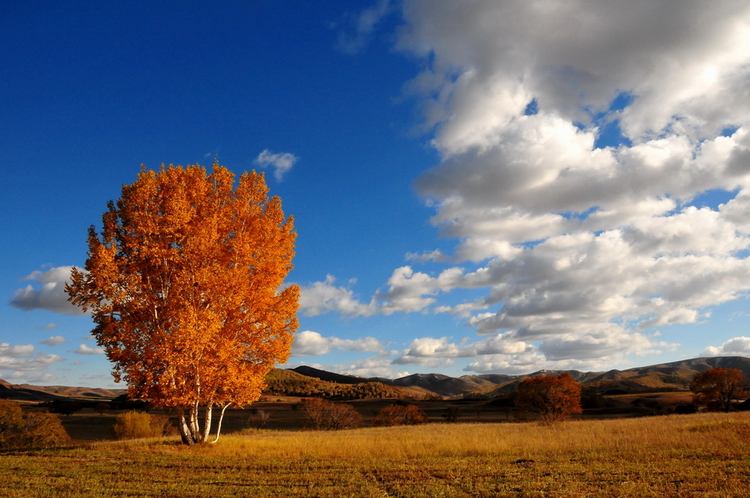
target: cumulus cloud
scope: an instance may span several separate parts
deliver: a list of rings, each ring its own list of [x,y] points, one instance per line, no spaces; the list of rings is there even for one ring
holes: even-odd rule
[[[750,337],[740,336],[728,340],[718,347],[712,346],[709,347],[700,355],[705,356],[750,356]]]
[[[453,343],[447,337],[437,338],[426,337],[414,339],[405,351],[393,361],[396,365],[411,364],[433,367],[442,367],[452,365],[459,358],[468,358],[477,359],[464,370],[485,373],[492,372],[517,373],[523,371],[527,372],[544,368],[550,368],[548,364],[565,365],[569,368],[582,368],[595,369],[607,362],[611,365],[622,360],[626,355],[633,354],[639,355],[652,354],[675,349],[678,345],[656,340],[643,334],[633,334],[610,323],[597,333],[568,334],[560,336],[553,336],[537,345],[521,340],[517,331],[501,333],[473,342],[465,339],[459,343]]]
[[[436,211],[432,221],[442,234],[459,240],[454,255],[431,253],[409,257],[415,261],[456,261],[479,266],[465,270],[454,268],[435,278],[407,267],[396,269],[384,294],[378,295],[380,310],[452,312],[467,317],[478,333],[534,346],[506,354],[482,356],[467,368],[474,371],[512,371],[544,364],[572,367],[673,348],[645,334],[654,327],[699,322],[710,318],[710,307],[745,296],[750,289],[750,104],[750,3],[721,0],[709,5],[694,0],[632,3],[582,0],[560,3],[531,0],[456,2],[448,0],[405,0],[402,5],[404,25],[397,33],[396,48],[423,60],[423,70],[404,87],[417,102],[442,161],[417,179],[415,189]],[[466,347],[435,338],[414,342],[398,362],[442,361],[471,355]],[[436,295],[458,289],[488,289],[483,297],[455,307],[436,306]],[[693,206],[694,198],[718,190],[730,199],[720,206]]]
[[[378,340],[372,337],[367,337],[355,340],[345,339],[341,339],[333,336],[329,337],[323,337],[320,333],[307,330],[296,334],[292,349],[292,356],[317,356],[327,354],[334,350],[372,352],[383,352],[385,348],[383,344]]]
[[[334,311],[350,317],[361,316],[370,316],[376,313],[375,302],[371,301],[368,305],[360,302],[354,295],[352,290],[344,286],[337,286],[335,277],[329,274],[324,281],[318,281],[306,286],[301,286],[301,293],[299,301],[299,306],[305,316],[315,316]]]
[[[378,377],[394,379],[410,375],[409,371],[394,369],[391,360],[382,355],[342,364],[307,363],[291,364],[288,366],[292,368],[296,366],[304,365],[323,370],[337,373],[345,375],[351,375],[366,378]]]
[[[16,382],[23,382],[36,384],[37,383],[45,383],[57,380],[57,376],[48,373],[40,372],[25,372],[17,371],[10,374],[8,378]]]
[[[47,339],[40,341],[40,343],[45,344],[49,346],[56,346],[67,342],[65,338],[61,336],[57,335],[59,336],[52,336]]]
[[[254,162],[263,168],[270,167],[274,168],[274,176],[277,181],[281,181],[287,172],[290,171],[294,164],[298,161],[298,157],[290,153],[273,153],[267,149],[264,149],[257,157]]]
[[[72,351],[73,353],[83,355],[101,355],[105,353],[104,348],[100,347],[91,347],[85,344],[80,344],[76,350]]]
[[[437,301],[433,296],[451,289],[460,284],[463,270],[459,268],[452,268],[445,270],[435,277],[414,270],[409,266],[404,266],[394,270],[391,276],[386,283],[387,289],[383,292],[378,291],[370,299],[368,303],[361,302],[349,287],[336,285],[336,278],[329,274],[324,281],[318,281],[306,286],[301,286],[300,308],[305,316],[315,316],[333,311],[349,317],[370,316],[377,314],[390,315],[397,312],[409,313],[423,311]]]
[[[35,353],[35,349],[33,345],[11,345],[8,343],[0,343],[0,371],[10,371],[11,378],[27,378],[26,372],[43,372],[51,365],[65,360],[58,355],[50,354]]]
[[[35,271],[23,279],[34,281],[42,286],[38,288],[30,284],[23,288],[16,290],[11,297],[10,304],[24,310],[41,309],[71,315],[82,315],[83,313],[79,308],[71,304],[65,291],[65,284],[70,282],[70,272],[74,266],[62,266],[43,271]]]

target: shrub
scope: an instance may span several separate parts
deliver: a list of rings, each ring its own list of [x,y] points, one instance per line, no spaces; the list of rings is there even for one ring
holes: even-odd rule
[[[117,415],[114,429],[115,433],[118,439],[130,439],[156,437],[162,436],[170,432],[170,424],[167,417],[157,416],[145,412],[130,411]]]
[[[0,449],[33,447],[34,448],[45,448],[62,444],[68,442],[70,439],[57,416],[50,413],[34,412],[24,415],[19,405],[13,402],[5,400],[0,400]]]
[[[420,408],[414,405],[404,405],[394,404],[383,408],[379,411],[373,421],[373,425],[380,426],[415,425],[426,423],[426,416]]]
[[[351,405],[336,403],[318,398],[308,398],[303,402],[302,407],[303,412],[314,429],[319,430],[339,430],[359,427],[361,425],[362,417]]]
[[[12,448],[16,446],[18,441],[18,436],[22,431],[24,423],[21,407],[16,403],[4,400],[0,400],[0,449]]]
[[[40,412],[32,412],[25,415],[24,419],[25,421],[24,429],[20,438],[23,447],[40,448],[47,448],[61,445],[69,442],[70,438],[62,425],[58,416],[52,413]]]

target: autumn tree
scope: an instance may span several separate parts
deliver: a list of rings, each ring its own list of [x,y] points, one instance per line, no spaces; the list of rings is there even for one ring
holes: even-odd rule
[[[295,235],[292,217],[285,218],[279,197],[269,198],[264,176],[255,172],[242,174],[235,186],[234,174],[215,163],[210,174],[201,166],[164,166],[157,172],[143,168],[135,183],[123,186],[120,200],[108,204],[100,234],[91,226],[88,234],[89,253],[84,270],[72,270],[72,283],[66,288],[70,301],[91,313],[95,325],[92,334],[114,364],[113,377],[128,384],[129,397],[150,399],[154,406],[177,410],[181,439],[186,445],[209,440],[213,408],[234,405],[240,407],[259,399],[266,373],[277,363],[287,360],[297,325],[298,287],[282,285],[293,264]],[[198,414],[205,406],[202,425]],[[216,433],[217,440],[221,427],[221,418]]]
[[[314,429],[319,430],[339,430],[360,427],[362,420],[361,416],[350,404],[337,403],[319,398],[307,398],[302,405],[302,411]]]
[[[46,448],[67,443],[70,439],[57,416],[51,413],[39,412],[31,412],[24,414],[19,404],[6,400],[0,400],[0,449],[23,448]]]
[[[516,401],[517,406],[531,410],[539,414],[542,420],[547,423],[563,420],[573,414],[582,413],[581,402],[581,390],[579,385],[567,372],[557,376],[540,376],[523,379],[519,384]]]
[[[743,372],[738,369],[716,367],[696,375],[689,388],[693,393],[693,403],[698,406],[705,406],[710,409],[729,411],[734,400],[744,399],[749,394],[746,390],[746,381]]]
[[[422,424],[426,422],[427,418],[425,414],[420,408],[415,405],[392,404],[379,410],[373,421],[373,425],[378,426],[416,425]]]

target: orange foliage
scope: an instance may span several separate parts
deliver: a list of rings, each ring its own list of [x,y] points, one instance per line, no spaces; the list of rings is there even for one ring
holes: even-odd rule
[[[716,367],[696,375],[690,386],[691,391],[694,393],[693,399],[694,405],[705,406],[711,409],[717,409],[729,411],[734,400],[742,399],[749,394],[745,389],[746,381],[743,372],[738,369]]]
[[[519,384],[516,403],[521,407],[527,408],[540,414],[542,420],[548,423],[565,419],[570,415],[576,413],[582,413],[581,400],[581,390],[579,385],[567,372],[557,376],[541,376],[523,379]]]
[[[406,405],[394,404],[383,408],[379,411],[373,421],[373,425],[378,426],[416,425],[422,424],[426,422],[427,418],[424,412],[418,407],[414,405]]]
[[[341,404],[318,398],[307,398],[302,405],[302,410],[314,429],[319,430],[338,430],[356,428],[360,426],[362,421],[361,415],[349,404]]]
[[[98,235],[93,226],[89,231],[89,254],[84,271],[72,270],[72,284],[66,288],[72,302],[90,312],[96,325],[92,332],[114,365],[113,377],[127,382],[130,396],[151,398],[153,405],[179,409],[181,434],[186,445],[206,440],[210,431],[212,406],[247,405],[259,398],[265,375],[277,362],[287,361],[297,324],[298,286],[281,287],[292,266],[295,236],[292,217],[285,218],[279,197],[268,198],[264,175],[254,172],[242,174],[236,187],[234,174],[215,163],[211,173],[198,166],[160,168],[158,172],[142,169],[135,183],[123,186],[121,197],[103,216],[103,231]],[[203,432],[198,421],[198,406],[207,406]],[[189,420],[183,417],[185,409],[190,413]]]
[[[0,400],[0,450],[14,448],[45,448],[62,445],[69,442],[70,438],[56,415],[43,412],[32,412],[24,414],[21,408],[17,403],[7,400]]]

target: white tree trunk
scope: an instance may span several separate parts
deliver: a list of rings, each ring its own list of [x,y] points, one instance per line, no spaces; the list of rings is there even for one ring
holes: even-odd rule
[[[201,442],[207,442],[209,438],[212,421],[212,417],[213,403],[209,403],[206,407],[206,411],[205,415],[203,433],[201,437]]]
[[[222,408],[220,418],[218,423],[216,437],[214,441],[211,442],[214,443],[218,442],[220,435],[221,428],[224,416],[225,410],[232,404],[230,403],[229,403]]]

